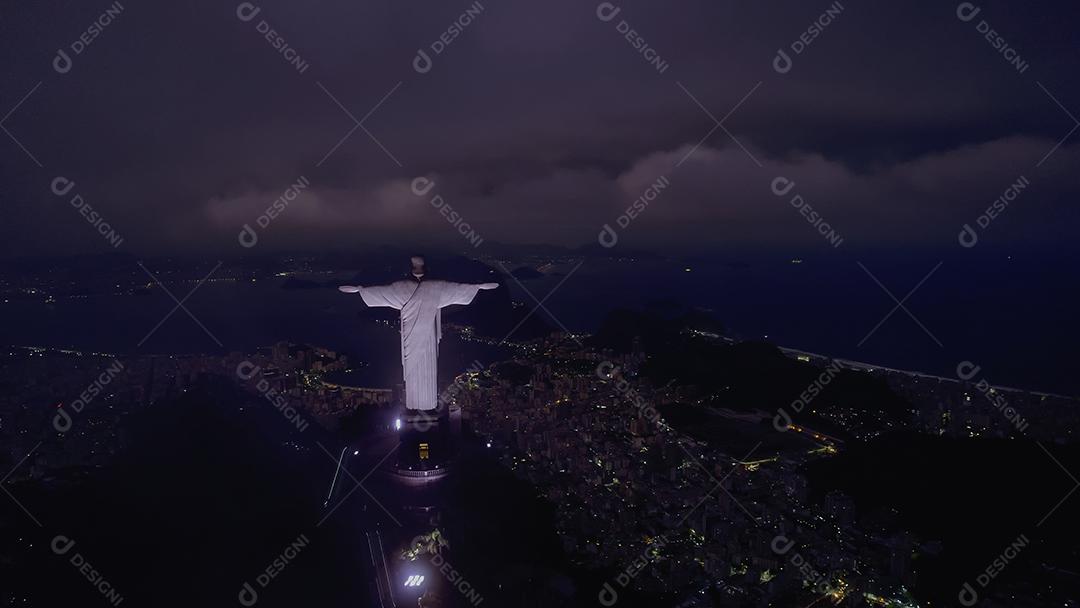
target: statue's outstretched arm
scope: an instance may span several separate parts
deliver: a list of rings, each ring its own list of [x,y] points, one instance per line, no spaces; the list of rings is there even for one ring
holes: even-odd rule
[[[361,286],[344,285],[339,287],[339,291],[350,294],[359,293],[368,307],[388,307],[399,309],[404,305],[403,293],[394,284],[388,285],[367,287]]]
[[[439,306],[444,307],[450,305],[469,305],[475,297],[479,290],[489,290],[499,288],[499,283],[490,283],[472,284],[449,282],[440,282]]]

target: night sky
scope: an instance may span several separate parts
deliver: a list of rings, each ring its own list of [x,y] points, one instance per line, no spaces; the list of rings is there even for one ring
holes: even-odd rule
[[[124,238],[120,249],[142,255],[239,253],[238,232],[300,178],[311,183],[258,237],[263,251],[348,247],[402,241],[463,247],[462,236],[429,202],[438,193],[487,243],[584,245],[661,177],[671,184],[619,237],[622,245],[678,253],[729,247],[829,250],[832,246],[789,201],[798,194],[843,237],[843,247],[915,250],[957,247],[958,234],[1021,177],[1031,183],[979,236],[979,245],[997,251],[1066,246],[1080,229],[1077,124],[1079,106],[1077,6],[1070,2],[979,2],[979,13],[964,22],[956,2],[871,3],[848,0],[817,36],[808,32],[833,3],[622,0],[610,22],[597,17],[609,7],[579,0],[484,0],[478,14],[437,55],[431,48],[472,5],[466,2],[262,1],[250,22],[239,19],[237,2],[123,2],[122,11],[77,53],[71,49],[111,5],[105,2],[19,3],[0,17],[1,91],[0,180],[4,185],[0,256],[101,252],[113,249],[69,202],[77,193]],[[979,31],[984,20],[1027,67],[1019,69]],[[307,67],[300,70],[258,30],[274,29]],[[667,68],[659,69],[620,32],[631,27]],[[409,186],[419,176],[435,182],[434,189],[420,197]],[[777,176],[796,182],[782,198],[771,191]],[[779,48],[793,60],[786,74],[773,68]],[[63,197],[51,191],[57,176],[76,183]],[[413,68],[419,48],[433,60],[424,74]],[[72,59],[65,74],[53,68],[59,49]]]

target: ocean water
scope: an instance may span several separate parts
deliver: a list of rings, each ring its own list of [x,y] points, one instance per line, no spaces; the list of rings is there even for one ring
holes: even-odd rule
[[[637,308],[677,302],[711,311],[734,338],[765,339],[776,344],[822,354],[953,377],[960,361],[971,361],[983,367],[983,373],[993,384],[1080,395],[1076,345],[1080,335],[1080,322],[1076,314],[1078,294],[1076,275],[1070,260],[977,260],[937,258],[899,259],[888,256],[868,256],[862,259],[793,261],[789,258],[740,263],[709,259],[690,261],[588,261],[571,276],[550,276],[523,284],[541,301],[554,289],[545,305],[568,329],[588,331],[597,326],[611,307],[619,306]],[[567,274],[574,267],[568,264],[556,269]],[[531,304],[528,294],[520,297]]]
[[[611,309],[619,307],[673,309],[691,306],[711,311],[735,338],[768,340],[776,344],[823,354],[952,377],[960,361],[976,362],[993,384],[1080,395],[1075,343],[1080,336],[1075,275],[1070,260],[942,257],[902,258],[894,256],[806,259],[797,264],[785,256],[759,256],[755,259],[640,260],[588,259],[574,271],[578,259],[544,268],[545,276],[521,283],[505,278],[512,297],[531,310],[542,300],[545,308],[534,312],[552,326],[583,332],[593,331]],[[0,344],[72,348],[115,353],[180,353],[248,351],[282,340],[323,345],[345,351],[373,364],[376,375],[393,372],[399,347],[397,328],[371,320],[360,300],[329,289],[281,289],[281,279],[244,283],[206,283],[185,304],[212,337],[183,310],[177,310],[146,339],[147,335],[176,305],[160,289],[143,296],[100,296],[58,300],[53,304],[14,300],[1,304]],[[441,347],[449,365],[463,368],[475,358],[486,362],[498,353],[449,337]],[[181,298],[191,287],[172,288]]]

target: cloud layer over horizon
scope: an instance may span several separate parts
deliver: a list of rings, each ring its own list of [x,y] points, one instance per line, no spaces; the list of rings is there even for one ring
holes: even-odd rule
[[[70,47],[109,5],[29,6],[1,25],[0,47],[16,60],[2,69],[4,114],[34,90],[2,123],[19,142],[5,136],[0,151],[5,209],[3,255],[106,250],[107,245],[68,202],[76,192],[124,236],[124,249],[139,253],[240,252],[237,235],[300,178],[310,183],[258,236],[263,250],[314,249],[407,241],[467,248],[457,228],[462,221],[488,242],[588,245],[660,177],[671,182],[619,235],[620,246],[688,253],[723,246],[830,248],[790,200],[798,194],[852,246],[941,247],[955,245],[958,233],[1023,176],[1031,184],[980,236],[1003,247],[1070,240],[1080,226],[1078,148],[1069,134],[1080,99],[1080,85],[1072,77],[1080,53],[1072,6],[1058,1],[1037,11],[988,1],[970,23],[957,18],[957,3],[884,6],[848,3],[822,28],[822,15],[832,4],[786,2],[763,7],[695,0],[673,7],[639,0],[620,2],[614,20],[601,20],[595,2],[485,2],[456,37],[449,30],[473,3],[348,3],[325,0],[298,6],[279,0],[261,2],[252,21],[238,19],[237,4],[200,0],[180,6],[128,6],[76,55]],[[983,20],[1031,67],[1018,72],[978,29]],[[263,21],[309,66],[300,72],[263,35]],[[668,68],[658,71],[623,33],[631,27]],[[73,193],[61,198],[49,189],[57,175],[76,182]],[[69,49],[73,69],[61,74],[52,68],[57,49]],[[772,66],[779,48],[793,57],[792,70],[781,74]],[[430,202],[435,195],[461,217],[456,226]],[[428,72],[413,69],[418,48],[433,60]],[[772,193],[778,176],[795,183],[784,197]],[[421,196],[413,191],[418,176],[434,186]],[[435,52],[441,34],[451,41]]]

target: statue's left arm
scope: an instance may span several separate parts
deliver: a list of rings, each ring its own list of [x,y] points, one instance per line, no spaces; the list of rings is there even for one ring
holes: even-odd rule
[[[499,284],[495,283],[467,284],[444,281],[440,282],[439,299],[439,308],[451,305],[467,305],[471,303],[480,290],[489,290],[498,288]]]

